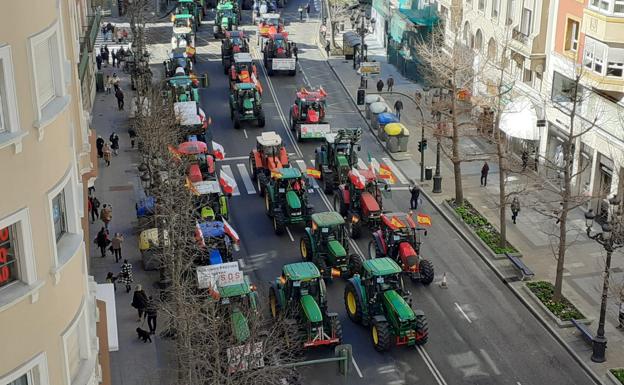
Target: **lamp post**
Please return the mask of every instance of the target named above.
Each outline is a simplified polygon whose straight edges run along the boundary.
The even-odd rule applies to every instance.
[[[350,17],[352,25],[356,25],[356,31],[360,38],[359,58],[359,62],[362,63],[365,57],[364,53],[366,45],[365,44],[365,37],[368,32],[370,20],[369,16],[366,14],[366,10],[362,8],[359,9],[359,14],[354,14]],[[356,65],[355,60],[355,54],[353,64],[355,69]]]
[[[591,361],[599,363],[606,361],[605,355],[607,340],[605,333],[605,324],[607,300],[609,285],[611,259],[613,251],[618,249],[624,246],[624,242],[621,231],[621,213],[619,209],[620,200],[617,196],[613,196],[609,201],[609,218],[602,226],[602,232],[592,233],[592,227],[595,219],[595,215],[592,209],[585,213],[587,236],[602,245],[605,250],[607,255],[603,277],[603,285],[599,321],[597,332],[592,342],[592,352]],[[614,233],[615,228],[615,237]]]

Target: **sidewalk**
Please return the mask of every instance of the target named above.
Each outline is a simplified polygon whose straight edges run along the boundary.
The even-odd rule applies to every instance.
[[[515,226],[511,220],[511,211],[507,217],[507,237],[509,242],[521,252],[523,262],[535,272],[535,280],[544,280],[554,282],[556,261],[551,243],[558,240],[548,235],[559,231],[553,220],[537,212],[535,208],[551,212],[559,207],[557,196],[542,189],[545,183],[557,183],[557,180],[545,180],[532,172],[508,176],[506,187],[509,192],[520,191],[521,211]],[[568,239],[571,244],[567,251],[564,276],[564,293],[586,316],[596,319],[588,328],[595,334],[600,303],[605,254],[601,246],[586,237],[584,213],[580,208],[569,213],[568,226]],[[624,367],[624,334],[616,328],[619,301],[616,294],[609,297],[606,332],[609,341],[606,364],[597,364],[590,362],[591,347],[582,340],[575,328],[561,329],[556,330],[590,367],[601,376],[610,368]],[[498,202],[499,196],[497,158],[488,159],[490,170],[487,187],[481,187],[479,183],[482,161],[462,163],[463,187],[465,198],[496,227],[498,222]],[[421,126],[420,114],[410,101],[398,95],[384,95],[384,98],[391,107],[398,98],[402,98],[405,108],[402,112],[401,121],[410,131],[409,152],[413,159],[399,162],[406,176],[415,181],[420,179],[420,154],[418,150]],[[375,60],[381,63],[381,77],[385,84],[389,75],[395,79],[394,91],[412,96],[423,87],[402,77],[395,67],[388,63],[383,48],[370,35],[366,40],[369,61]],[[442,194],[431,194],[432,182],[427,180],[421,184],[422,190],[438,204],[454,197],[454,185],[452,162],[442,154],[441,173],[443,180]],[[361,78],[353,69],[352,61],[332,56],[329,63],[354,100]],[[493,145],[483,138],[463,137],[461,147],[462,154],[496,153]],[[612,262],[612,285],[621,285],[624,279],[624,259],[616,254]],[[431,131],[426,127],[424,138],[429,139],[425,157],[425,167],[435,167],[435,142]],[[513,266],[506,259],[495,262],[503,270],[513,272]],[[376,93],[377,76],[368,81],[367,93]],[[430,117],[428,109],[423,108],[426,121]],[[513,286],[522,286],[520,282]]]

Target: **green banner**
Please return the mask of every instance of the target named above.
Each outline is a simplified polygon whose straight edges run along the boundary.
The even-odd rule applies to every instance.
[[[388,2],[390,0],[373,0],[372,3],[372,7],[385,18],[388,14],[389,5]]]
[[[395,13],[391,19],[390,28],[390,37],[395,41],[400,43],[402,40],[404,32],[406,28],[407,22],[399,13]]]

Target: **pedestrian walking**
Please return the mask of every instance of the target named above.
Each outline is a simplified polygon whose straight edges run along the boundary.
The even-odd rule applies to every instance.
[[[487,178],[489,171],[489,166],[486,160],[483,165],[481,171],[481,176],[480,180],[481,186],[486,186],[487,184]]]
[[[107,167],[110,166],[112,155],[112,151],[111,147],[109,143],[105,143],[102,150],[103,152],[103,158]]]
[[[394,80],[392,76],[390,76],[387,80],[386,82],[387,86],[387,90],[388,92],[392,92],[393,90]]]
[[[105,56],[103,58],[105,62],[106,63],[108,64],[109,63],[110,51],[107,45],[104,45],[104,50]],[[109,32],[110,34],[110,31]]]
[[[421,190],[419,186],[415,184],[413,184],[409,187],[410,197],[410,210],[417,210],[418,208],[418,203]]]
[[[127,294],[131,291],[131,285],[133,281],[132,270],[132,264],[129,263],[127,259],[124,259],[124,261],[121,267],[120,273],[118,276],[118,281],[123,284],[125,284]]]
[[[137,135],[137,134],[134,128],[131,126],[130,128],[129,126],[128,133],[130,138],[131,148],[134,149],[135,145],[135,139]]]
[[[376,85],[377,89],[378,92],[382,92],[384,87],[384,83],[382,79],[379,79]]]
[[[99,214],[100,202],[95,196],[89,196],[89,205],[91,216],[91,222],[93,223],[99,218]]]
[[[619,296],[620,302],[618,314],[618,319],[619,323],[617,327],[619,329],[624,329],[624,286],[623,286],[620,291]]]
[[[309,13],[310,15],[311,6],[309,2],[308,2],[306,6],[306,20],[309,20]]]
[[[100,212],[100,218],[104,224],[105,227],[108,232],[108,230],[109,224],[112,219],[112,208],[110,204],[104,204]]]
[[[520,202],[518,198],[519,197],[514,197],[511,203],[512,219],[514,224],[516,224],[516,220],[520,210]]]
[[[401,111],[403,108],[403,104],[401,100],[399,99],[394,103],[394,107],[395,113],[398,119],[400,120],[401,116]]]
[[[119,88],[120,90],[120,79],[116,73],[113,73],[112,80],[112,84],[115,91],[117,91]]]
[[[155,334],[156,329],[157,325],[157,306],[156,302],[152,296],[149,296],[146,310],[147,320],[148,325],[150,334]]]
[[[304,20],[303,19],[303,7],[301,6],[299,6],[298,10],[300,17],[300,21]]]
[[[325,50],[328,58],[329,60],[331,48],[330,43],[331,42],[327,42],[325,46]]]
[[[109,75],[107,75],[104,85],[105,90],[105,94],[110,94],[113,86],[113,82],[111,76]]]
[[[110,241],[108,237],[108,233],[106,228],[102,227],[100,231],[98,232],[94,242],[100,250],[101,252],[101,258],[102,258],[106,257],[106,249]]]
[[[113,150],[113,154],[116,156],[118,155],[119,145],[119,136],[114,132],[110,135],[109,139],[111,143],[111,149]]]
[[[135,289],[131,306],[138,310],[138,317],[137,322],[140,322],[146,314],[145,315],[145,311],[148,305],[148,298],[146,293],[142,290],[142,285],[138,284]]]
[[[115,94],[115,96],[117,100],[118,106],[118,110],[120,110],[120,111],[124,109],[124,95],[120,88],[117,87]]]
[[[121,28],[117,28],[116,35],[117,41],[118,43],[122,43],[123,37],[123,30]]]
[[[102,58],[100,54],[97,54],[96,57],[96,62],[97,70],[100,71],[102,66]]]
[[[529,154],[528,153],[526,150],[524,150],[521,155],[522,165],[522,171],[525,171],[528,165]]]
[[[128,38],[128,32],[124,27],[122,30],[122,42],[126,42]]]
[[[108,272],[106,278],[106,282],[109,283],[113,284],[114,290],[115,292],[116,290],[116,284],[117,278],[112,272]]]
[[[295,42],[291,43],[293,44],[293,49],[292,47],[293,54],[295,57],[296,61],[298,61],[298,48]]]
[[[101,136],[98,136],[97,140],[96,138],[96,149],[97,147],[98,158],[103,158],[103,148],[105,143],[104,139]]]
[[[115,67],[116,67],[117,61],[117,53],[116,55],[115,50],[112,50],[111,56],[112,58],[112,66]]]
[[[115,258],[115,262],[118,263],[122,258],[121,247],[124,240],[123,234],[119,233],[115,233],[115,235],[112,240],[111,246],[113,254]]]

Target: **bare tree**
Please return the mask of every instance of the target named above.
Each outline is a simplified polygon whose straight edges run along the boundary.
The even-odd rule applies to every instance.
[[[337,33],[339,29],[340,24],[344,23],[349,20],[354,11],[352,9],[354,2],[351,0],[329,0],[329,7],[331,26],[331,40],[332,46],[336,47],[336,43],[335,38]]]

